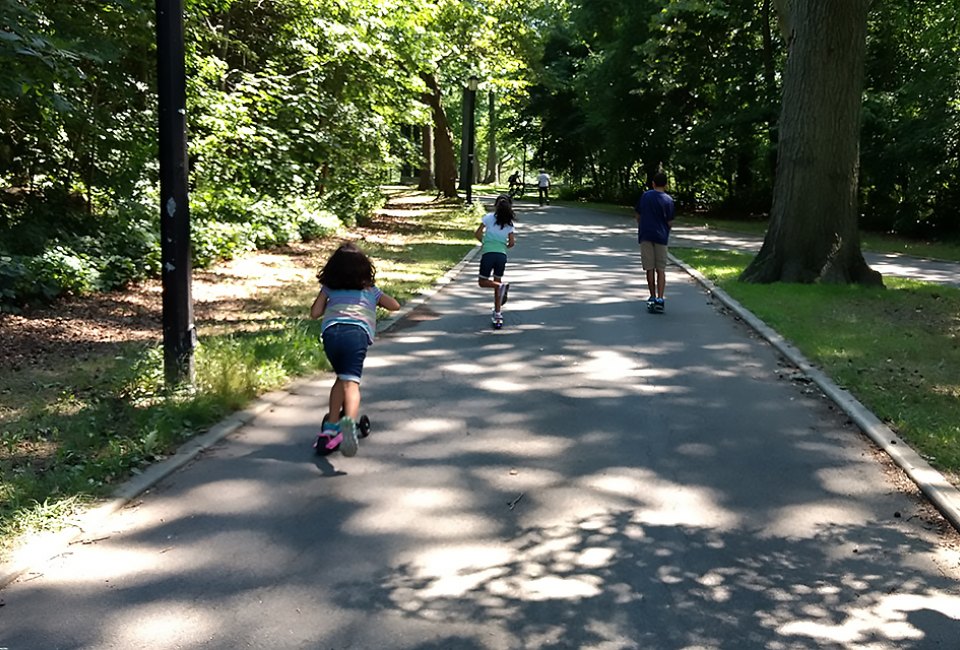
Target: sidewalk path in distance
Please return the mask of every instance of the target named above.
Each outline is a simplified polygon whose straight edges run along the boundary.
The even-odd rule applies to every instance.
[[[523,209],[506,274],[512,285],[502,332],[490,329],[491,292],[477,287],[474,264],[394,325],[370,349],[364,379],[364,408],[375,428],[355,458],[313,456],[310,445],[324,412],[331,376],[315,377],[209,449],[55,558],[34,568],[0,593],[0,648],[305,648],[431,650],[762,648],[899,650],[956,647],[960,610],[960,565],[943,522],[835,406],[793,375],[781,355],[742,323],[724,314],[690,276],[670,266],[666,314],[648,315],[633,229],[586,210],[552,207]]]
[[[896,253],[880,253],[864,251],[864,258],[872,268],[886,276],[909,278],[934,283],[960,287],[960,265],[954,262],[922,258]],[[670,240],[671,246],[687,248],[698,248],[758,252],[764,239],[759,236],[688,226],[680,224],[673,228]]]

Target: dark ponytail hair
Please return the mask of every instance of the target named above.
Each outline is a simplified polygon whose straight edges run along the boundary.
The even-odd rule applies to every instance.
[[[350,243],[344,243],[333,253],[317,276],[322,285],[334,290],[363,290],[375,285],[375,268],[373,264],[357,245]]]
[[[495,201],[495,219],[498,226],[502,228],[509,225],[513,225],[515,215],[512,206],[512,200],[510,196],[505,194],[500,194]]]

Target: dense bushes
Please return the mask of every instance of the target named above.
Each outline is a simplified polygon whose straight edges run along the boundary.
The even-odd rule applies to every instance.
[[[403,129],[425,117],[416,69],[398,73],[396,56],[386,32],[381,10],[366,3],[302,0],[287,2],[189,0],[184,4],[192,248],[197,267],[253,249],[328,235],[342,224],[363,220],[380,202],[378,187],[383,170],[397,166],[392,150]],[[20,3],[0,2],[0,58],[6,66],[0,85],[0,311],[67,293],[79,294],[114,288],[158,273],[160,265],[157,183],[157,114],[154,7],[152,2],[94,3],[35,0]],[[419,4],[410,2],[407,11],[420,12]]]
[[[861,144],[861,187],[862,225],[874,230],[895,232],[902,235],[941,239],[960,237],[960,65],[956,52],[960,37],[960,26],[955,17],[960,6],[955,0],[946,3],[918,4],[902,0],[883,0],[871,19]]]
[[[5,213],[0,225],[0,311],[15,311],[28,303],[50,300],[64,294],[80,295],[119,288],[132,282],[158,276],[160,269],[159,224],[152,207],[131,203],[107,212],[102,218],[81,218],[65,213],[62,226],[45,233],[30,221],[30,215]],[[229,259],[248,251],[332,235],[340,228],[341,220],[315,200],[295,199],[284,205],[273,199],[222,195],[215,198],[202,196],[193,202],[191,230],[193,264],[203,268],[218,260]],[[82,224],[83,228],[71,228],[70,224]]]
[[[80,211],[70,202],[46,200],[41,210],[34,209],[37,202],[5,203],[0,225],[0,311],[11,311],[28,302],[52,299],[63,294],[81,294],[117,288],[157,273],[159,269],[159,236],[144,206],[131,202],[106,211],[101,215],[90,215]]]
[[[219,259],[230,259],[248,251],[287,244],[293,241],[309,240],[331,235],[340,227],[342,220],[317,200],[295,198],[284,204],[268,197],[256,198],[222,192],[200,195],[191,201],[192,233],[192,251],[194,264],[203,267]]]

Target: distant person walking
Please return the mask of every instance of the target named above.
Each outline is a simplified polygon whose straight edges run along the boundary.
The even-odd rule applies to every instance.
[[[635,207],[635,214],[638,225],[638,239],[640,246],[642,267],[645,271],[650,295],[647,301],[650,311],[663,311],[666,278],[667,248],[670,230],[675,214],[675,205],[672,197],[666,193],[667,177],[663,172],[658,172],[652,178],[653,188],[644,192]]]
[[[394,312],[400,308],[398,301],[375,286],[375,268],[369,258],[353,243],[345,243],[334,252],[318,275],[322,287],[309,312],[312,319],[322,318],[321,335],[325,353],[337,377],[330,391],[328,412],[314,446],[317,454],[326,455],[339,447],[344,456],[355,456],[358,450],[357,422],[360,410],[360,383],[367,349],[374,341],[378,306]]]
[[[478,283],[480,287],[493,288],[494,309],[491,318],[494,326],[501,326],[503,321],[502,312],[502,305],[506,303],[510,284],[502,281],[507,261],[507,249],[514,247],[515,241],[514,213],[510,196],[501,194],[495,199],[494,212],[485,214],[475,232],[476,239],[482,243]]]
[[[538,178],[539,204],[543,207],[544,203],[549,204],[549,200],[550,176],[542,169],[540,168]]]

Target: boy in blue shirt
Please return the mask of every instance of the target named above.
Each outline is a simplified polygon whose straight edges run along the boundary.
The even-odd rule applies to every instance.
[[[646,275],[650,296],[647,301],[648,307],[655,311],[662,311],[664,306],[664,293],[665,289],[668,239],[675,212],[674,200],[666,193],[667,177],[662,171],[653,175],[653,189],[647,190],[640,198],[634,210],[638,225],[638,239],[641,251],[641,263]]]

